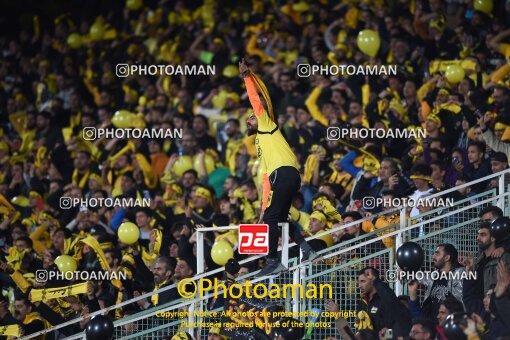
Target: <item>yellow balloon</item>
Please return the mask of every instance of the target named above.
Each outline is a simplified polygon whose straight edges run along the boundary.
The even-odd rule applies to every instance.
[[[116,112],[115,113],[111,120],[113,125],[118,128],[129,128],[133,122],[134,115],[130,112],[126,110],[120,110]]]
[[[223,266],[227,263],[229,259],[233,258],[234,254],[232,246],[227,242],[225,241],[219,241],[214,243],[211,250],[211,257],[214,262],[219,265]]]
[[[209,174],[213,171],[214,171],[216,167],[213,157],[206,153],[204,157],[204,161],[207,174]],[[193,166],[196,171],[200,173],[200,166],[199,157],[197,156],[195,156],[193,164]]]
[[[69,35],[67,39],[67,44],[73,49],[81,47],[82,42],[81,35],[77,33],[73,33]]]
[[[475,10],[482,12],[488,15],[491,14],[493,7],[493,1],[491,0],[474,0],[474,6]]]
[[[219,93],[214,96],[213,97],[211,100],[212,103],[214,108],[223,108],[225,105],[227,100],[228,94],[228,92],[224,90],[221,90]]]
[[[125,244],[133,244],[138,241],[140,233],[139,229],[137,225],[131,222],[125,222],[120,225],[120,226],[118,230],[118,236],[120,241]]]
[[[61,255],[56,258],[54,262],[57,266],[60,272],[64,274],[68,272],[72,272],[76,271],[77,267],[77,265],[76,260],[72,257],[68,255]]]
[[[447,77],[448,82],[453,83],[459,83],[465,76],[465,72],[463,68],[459,65],[448,65],[445,72],[446,79]]]
[[[358,47],[362,52],[371,57],[375,57],[380,47],[380,39],[379,34],[375,31],[368,29],[366,29],[358,33],[357,39],[357,43]]]
[[[127,0],[126,3],[126,7],[130,10],[131,10],[135,11],[141,8],[143,4],[142,5],[142,0]]]
[[[177,176],[181,177],[184,172],[188,170],[193,169],[193,165],[192,158],[189,156],[180,156],[173,166],[172,169]]]
[[[14,196],[11,201],[12,203],[22,207],[28,207],[29,205],[29,200],[27,197],[23,196]]]
[[[105,30],[104,26],[100,23],[95,22],[90,28],[90,35],[93,40],[102,40],[104,36],[105,32]]]
[[[131,127],[138,129],[143,129],[146,127],[146,123],[143,114],[135,114],[137,115],[133,115],[132,120]]]
[[[333,238],[331,234],[326,234],[328,235],[324,235],[318,238],[319,240],[323,240],[327,245],[328,248],[334,245],[334,241]]]
[[[227,78],[233,78],[238,76],[239,74],[238,68],[236,66],[232,65],[227,65],[223,70],[222,75]]]

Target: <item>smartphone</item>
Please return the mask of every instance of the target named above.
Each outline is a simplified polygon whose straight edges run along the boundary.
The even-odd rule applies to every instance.
[[[452,158],[452,163],[459,163],[460,161],[460,159],[459,158],[455,156],[455,157]]]
[[[387,339],[393,339],[393,333],[392,329],[387,329],[384,335],[384,338]]]

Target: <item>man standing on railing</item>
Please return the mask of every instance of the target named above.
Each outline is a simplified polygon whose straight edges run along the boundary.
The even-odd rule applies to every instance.
[[[266,87],[262,82],[248,67],[243,60],[239,64],[239,71],[245,82],[247,92],[254,112],[249,117],[246,122],[248,135],[256,135],[255,144],[260,165],[263,169],[263,191],[259,223],[263,222],[269,224],[269,252],[266,264],[259,274],[264,275],[276,274],[285,269],[278,257],[278,223],[287,221],[292,199],[299,190],[301,181],[296,156],[285,139],[275,122],[272,105]],[[291,235],[296,243],[298,243],[303,252],[303,261],[310,261],[318,257],[298,231],[292,230]],[[268,110],[265,109],[260,97],[257,93],[257,89],[262,93]]]

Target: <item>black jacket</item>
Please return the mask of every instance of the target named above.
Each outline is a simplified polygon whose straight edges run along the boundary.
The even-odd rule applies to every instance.
[[[374,283],[377,292],[369,302],[364,299],[359,299],[357,311],[365,310],[370,317],[375,331],[378,332],[384,328],[392,329],[395,337],[407,337],[411,329],[411,325],[412,323],[410,311],[400,302],[391,288],[385,283],[379,280],[375,280]]]

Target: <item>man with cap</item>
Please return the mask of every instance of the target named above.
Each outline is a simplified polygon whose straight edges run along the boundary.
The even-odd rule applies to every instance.
[[[269,95],[265,87],[257,76],[251,72],[243,60],[239,65],[239,71],[244,80],[250,101],[253,108],[253,112],[246,121],[248,134],[252,135],[256,134],[255,144],[258,158],[263,169],[263,191],[259,223],[263,222],[269,224],[269,252],[265,267],[261,270],[260,275],[269,275],[276,274],[285,269],[278,256],[278,242],[279,236],[278,223],[287,221],[290,207],[295,194],[300,188],[301,181],[296,156],[276,124]],[[303,238],[299,244],[303,252],[302,261],[310,261],[318,257]],[[257,88],[261,91],[268,109],[266,110],[257,92]]]
[[[415,201],[419,201],[420,197],[427,195],[434,192],[434,188],[431,185],[431,175],[432,171],[430,165],[423,163],[419,164],[416,164],[412,167],[410,179],[413,180],[416,189],[408,198]],[[412,218],[420,214],[416,205],[411,209],[410,216]]]
[[[191,214],[191,219],[197,224],[207,224],[211,223],[212,216],[214,211],[212,207],[213,205],[213,199],[211,191],[207,187],[199,186],[195,191],[194,195],[192,195],[192,200],[194,207]]]

